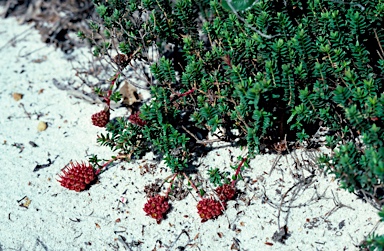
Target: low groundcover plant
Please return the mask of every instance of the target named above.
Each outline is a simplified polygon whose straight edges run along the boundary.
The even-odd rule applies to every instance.
[[[309,1],[247,0],[200,1],[178,0],[113,1],[93,0],[100,19],[90,21],[90,32],[79,32],[79,37],[91,43],[95,57],[104,57],[116,71],[110,86],[105,92],[98,88],[97,93],[105,98],[106,108],[94,115],[92,121],[97,126],[105,126],[106,133],[98,136],[98,142],[120,154],[106,163],[118,160],[128,160],[141,157],[150,150],[163,158],[166,164],[177,178],[187,178],[185,171],[202,150],[215,141],[226,141],[247,149],[249,159],[267,150],[282,153],[297,146],[311,146],[311,140],[320,125],[327,128],[326,145],[331,151],[331,155],[324,155],[319,158],[319,166],[338,178],[343,188],[360,194],[371,201],[379,211],[384,203],[384,83],[384,2],[377,0],[365,0],[361,2],[351,2],[320,0]],[[118,102],[121,97],[114,83],[131,72],[147,83],[151,96],[151,100],[132,112],[129,118],[121,117],[108,122],[111,113],[110,104],[111,100]],[[201,197],[197,210],[202,220],[214,218],[221,214],[225,207],[225,198],[229,198],[236,186],[225,178],[224,184],[231,183],[231,187],[224,186],[218,190],[219,199]],[[167,196],[150,198],[144,209],[146,213],[157,220],[162,219],[168,209]],[[89,161],[100,170],[106,166],[95,156]],[[211,180],[217,184],[221,183],[219,170],[212,172]],[[160,56],[155,60],[151,53],[154,49]],[[238,167],[232,181],[240,177]]]

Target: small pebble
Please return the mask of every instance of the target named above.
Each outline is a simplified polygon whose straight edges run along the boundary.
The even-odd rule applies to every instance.
[[[42,121],[40,121],[37,127],[38,131],[41,131],[39,132],[44,131],[45,131],[47,127],[47,123]]]
[[[13,94],[13,99],[16,101],[18,101],[22,99],[23,98],[23,94],[19,93],[13,93],[12,96]]]

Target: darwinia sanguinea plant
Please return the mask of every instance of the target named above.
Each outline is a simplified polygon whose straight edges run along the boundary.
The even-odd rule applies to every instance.
[[[205,135],[224,128],[219,140],[236,140],[247,145],[250,156],[258,153],[262,146],[287,137],[289,141],[307,142],[312,136],[320,122],[332,128],[327,137],[327,146],[334,152],[329,156],[324,155],[319,158],[320,166],[340,178],[342,187],[352,192],[357,190],[382,202],[384,198],[381,192],[384,187],[382,182],[383,136],[383,102],[383,75],[384,69],[383,53],[384,35],[382,27],[383,1],[364,1],[364,5],[339,1],[316,1],[307,8],[293,7],[289,4],[282,5],[280,1],[267,1],[263,2],[235,0],[227,1],[183,1],[169,9],[169,1],[129,1],[129,6],[118,1],[94,0],[101,22],[89,22],[93,34],[79,36],[91,40],[95,56],[107,55],[112,58],[109,53],[113,47],[120,54],[114,60],[121,70],[131,61],[141,60],[150,65],[151,76],[145,77],[154,99],[141,109],[143,119],[152,125],[141,128],[121,123],[111,129],[111,137],[104,140],[111,148],[141,153],[149,149],[157,151],[163,156],[172,172],[178,172],[186,168],[195,145],[204,145],[207,141]],[[216,190],[219,200],[229,199],[235,187],[233,183]],[[151,45],[165,45],[156,47],[157,59],[149,54]],[[177,97],[181,92],[188,93],[191,88],[196,89],[189,96]],[[268,17],[268,22],[264,22],[260,10]],[[151,13],[151,18],[143,18],[143,13]],[[355,140],[358,135],[364,135],[363,141]],[[332,32],[324,32],[324,27],[330,27]],[[124,148],[128,141],[135,146]],[[252,36],[248,36],[249,30],[254,30]],[[321,18],[313,13],[324,14]],[[170,42],[174,48],[169,52]],[[128,126],[129,130],[119,130]],[[104,34],[103,39],[96,38]],[[324,60],[325,56],[333,60]],[[362,150],[361,144],[367,145]]]
[[[179,175],[183,175],[197,192],[200,198],[196,206],[198,214],[202,222],[214,219],[221,215],[226,210],[227,201],[233,199],[236,192],[235,183],[240,172],[242,166],[247,158],[243,158],[236,170],[233,180],[231,184],[225,184],[216,188],[215,193],[218,199],[214,199],[214,196],[208,196],[204,198],[199,192],[195,185],[193,184],[185,173],[181,171],[176,171],[172,177],[170,184],[165,195],[156,194],[148,199],[143,208],[146,215],[156,220],[159,225],[170,208],[168,197],[175,178]],[[102,165],[98,164],[99,161],[96,156],[91,162],[99,169],[94,168],[91,164],[81,163],[72,164],[64,169],[59,181],[62,186],[78,192],[85,190],[97,179],[97,177],[106,166],[118,159],[129,159],[131,154],[119,155],[114,157]],[[110,104],[112,93],[112,87],[120,74],[116,74],[112,79],[110,88],[104,97],[106,104],[106,108],[98,113],[92,115],[92,122],[95,126],[104,127],[109,122],[110,110]],[[128,121],[140,127],[144,127],[148,123],[140,118],[140,111],[129,115]],[[195,91],[195,88],[180,94],[176,94],[172,99],[173,100],[189,95]]]
[[[236,193],[235,182],[238,176],[242,166],[246,158],[243,158],[237,169],[233,180],[231,184],[225,184],[216,188],[215,193],[219,199],[214,199],[213,196],[203,198],[194,184],[189,179],[185,173],[180,171],[176,172],[172,177],[167,191],[165,195],[158,194],[149,198],[143,208],[146,215],[156,220],[158,224],[159,224],[171,207],[167,199],[176,176],[181,174],[188,180],[191,185],[198,193],[200,199],[196,206],[198,214],[202,221],[203,222],[216,218],[222,214],[226,208],[227,201],[233,199]],[[91,164],[81,163],[72,164],[64,169],[62,174],[59,175],[60,179],[59,181],[62,186],[78,192],[85,190],[96,180],[102,169],[117,159],[129,158],[130,155],[119,155],[100,165],[98,163],[99,159],[95,158],[92,163],[94,163],[99,169],[94,168]],[[110,104],[112,93],[112,88],[119,76],[118,72],[111,80],[111,85],[104,98],[106,105],[105,109],[92,115],[92,122],[95,126],[104,127],[109,122],[110,112]],[[132,124],[136,124],[140,127],[144,127],[148,123],[140,118],[140,112],[136,112],[131,114],[128,119]],[[174,101],[179,98],[184,97],[193,93],[196,89],[192,89],[183,93],[176,94],[172,99]]]

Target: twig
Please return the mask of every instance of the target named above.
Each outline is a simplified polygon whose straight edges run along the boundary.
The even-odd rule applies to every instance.
[[[41,47],[25,54],[23,55],[17,55],[22,58],[22,57],[26,57],[36,52],[47,48],[47,45],[45,45]],[[24,46],[23,48],[25,48]]]
[[[119,235],[118,237],[118,241],[122,243],[126,249],[130,249],[128,250],[133,251],[129,245],[125,242],[125,238],[123,236]]]
[[[271,176],[271,174],[275,168],[280,159],[281,159],[282,155],[281,156],[282,151],[288,150],[288,153],[290,153],[289,150],[286,139],[287,135],[285,133],[284,141],[282,141],[283,143],[280,142],[276,144],[273,145],[276,147],[274,147],[276,151],[278,152],[278,156],[275,160],[269,173],[269,176]],[[276,145],[282,147],[282,149],[276,149],[277,148]]]
[[[343,207],[345,207],[349,208],[353,210],[355,210],[355,209],[340,202],[339,198],[336,196],[335,195],[331,189],[331,191],[333,196],[333,200],[335,204],[335,207],[325,214],[326,217],[324,218],[326,219],[333,213],[339,209]]]
[[[55,159],[52,161],[49,157],[47,161],[49,162],[46,164],[37,164],[33,170],[33,172],[36,172],[43,168],[46,168],[52,165],[59,156],[58,154]]]
[[[21,106],[23,108],[24,112],[28,117],[30,120],[31,118],[31,116],[29,112],[28,113],[26,109],[25,108],[25,107],[23,103],[20,103],[19,106]]]
[[[380,42],[377,34],[376,29],[374,29],[375,37],[377,41],[381,51],[382,55],[379,53],[378,53],[381,59],[384,60],[383,55],[384,57],[384,52]]]
[[[204,140],[200,140],[193,134],[184,126],[182,124],[182,128],[191,136],[195,139],[197,144],[204,144],[202,145],[216,142],[220,142],[223,140],[219,139]]]
[[[17,41],[16,38],[20,37],[22,35],[26,36],[30,33],[31,33],[32,29],[36,28],[33,26],[31,26],[31,27],[20,33],[16,35],[12,38],[6,43],[1,47],[0,46],[0,51],[5,48],[8,44],[13,43]],[[28,30],[29,32],[27,32]]]
[[[294,199],[303,186],[303,184],[306,184],[308,179],[312,179],[315,175],[312,175],[296,183],[284,193],[284,194],[281,198],[281,200],[278,209],[278,216],[277,214],[278,225],[279,231],[280,229],[280,214],[283,203],[284,205],[284,200],[287,196],[290,191],[295,188],[295,193],[293,193],[292,198],[288,207],[286,219],[286,223],[287,225],[287,220],[290,209],[290,205],[293,203]]]
[[[275,168],[280,160],[282,156],[281,153],[275,158],[273,165],[272,163],[272,166],[270,172],[269,171],[269,175],[270,177],[272,173]]]
[[[52,81],[54,86],[60,90],[67,91],[68,95],[71,95],[75,97],[76,98],[82,99],[92,104],[94,103],[99,104],[103,104],[103,102],[99,96],[92,94],[86,94],[68,85],[65,85],[59,82],[57,79],[53,78],[53,80]]]
[[[188,243],[184,246],[187,246],[190,242],[191,240],[189,235],[186,231],[186,230],[183,229],[179,235],[178,235],[176,239],[171,245],[172,246],[169,246],[167,250],[173,250],[175,249],[171,249],[179,239],[183,233],[184,234],[188,237]]]

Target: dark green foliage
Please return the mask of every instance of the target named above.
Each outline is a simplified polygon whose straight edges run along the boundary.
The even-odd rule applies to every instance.
[[[333,151],[332,156],[323,156],[320,160],[324,167],[341,179],[343,187],[350,191],[363,190],[383,202],[384,156],[384,105],[384,53],[381,49],[384,45],[384,2],[376,0],[366,0],[358,3],[352,2],[318,0],[310,1],[259,1],[244,11],[223,9],[223,1],[160,0],[130,1],[104,1],[94,0],[103,25],[116,39],[120,52],[129,55],[138,50],[133,58],[148,59],[146,49],[152,45],[156,45],[162,58],[149,68],[157,81],[150,87],[153,101],[141,107],[141,117],[148,123],[142,128],[130,125],[123,121],[108,127],[109,136],[103,142],[114,149],[141,153],[149,149],[162,155],[175,173],[186,167],[196,146],[205,143],[207,133],[221,132],[221,139],[232,141],[236,138],[247,146],[251,155],[259,152],[262,146],[269,146],[286,138],[290,141],[307,141],[317,129],[320,123],[331,130],[327,139],[328,145]],[[113,41],[95,44],[95,54],[109,50]],[[91,22],[92,29],[98,33],[101,26]],[[171,55],[165,50],[168,44],[173,44]],[[192,90],[187,96],[180,95]]]
[[[376,251],[380,251],[384,250],[384,235],[380,235],[373,233],[374,234],[370,234],[361,244],[360,247],[361,249],[359,250]],[[384,222],[384,208],[383,206],[381,210],[379,213],[380,219],[381,217],[380,221]]]
[[[384,235],[380,235],[373,233],[372,233],[362,242],[360,246],[360,250],[375,251],[383,251],[384,249]],[[380,221],[383,222],[384,220],[384,206],[379,213],[380,219],[381,217]]]
[[[373,234],[369,236],[362,245],[361,248],[365,248],[361,250],[378,251],[383,251],[384,249],[384,235],[381,235]]]
[[[211,183],[215,185],[215,186],[219,186],[223,185],[223,181],[224,183],[225,184],[229,184],[229,182],[228,173],[220,172],[220,169],[218,168],[210,168],[207,172],[210,178],[209,178]]]
[[[106,129],[109,132],[106,135],[102,134],[98,137],[97,142],[103,145],[110,147],[113,151],[117,151],[122,154],[127,154],[137,156],[142,156],[148,150],[148,146],[146,141],[141,138],[142,129],[140,126],[130,123],[124,118],[117,118],[116,120],[112,121],[107,124]]]

